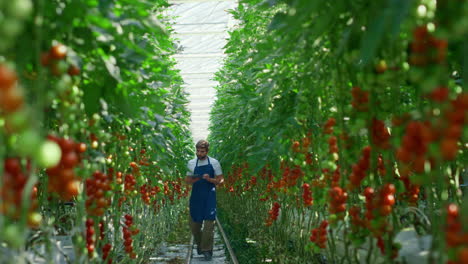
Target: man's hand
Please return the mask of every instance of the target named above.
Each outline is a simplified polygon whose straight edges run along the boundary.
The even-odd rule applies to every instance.
[[[219,175],[215,177],[217,178],[210,178],[208,174],[204,174],[203,177],[203,179],[207,180],[207,181],[216,185],[223,183],[224,181],[223,175]]]
[[[202,178],[208,181],[211,182],[209,174],[205,174],[201,177],[204,177]]]
[[[191,185],[198,181],[199,180],[200,180],[197,176],[196,178],[194,177],[187,176],[185,180],[186,183]]]
[[[205,174],[203,175],[203,179],[204,179],[209,182],[215,184],[215,185],[219,183],[218,182],[216,179],[212,178],[210,178],[209,174]]]

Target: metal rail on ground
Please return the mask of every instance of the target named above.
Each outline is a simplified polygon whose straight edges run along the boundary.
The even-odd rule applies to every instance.
[[[193,245],[193,236],[191,236],[190,243],[189,242],[189,247],[188,247],[189,249],[187,253],[186,260],[186,264],[190,264],[191,262],[192,257]]]
[[[227,237],[222,227],[218,218],[216,216],[216,221],[220,232],[222,236],[226,246],[228,249],[233,264],[239,264],[239,263]]]
[[[216,216],[216,220],[219,231],[226,246],[228,250],[229,254],[231,258],[231,262],[234,264],[239,264],[239,263],[230,243],[227,236],[224,231],[218,218]],[[189,249],[187,253],[186,262],[186,264],[190,264],[192,260],[193,246],[194,240],[192,235],[189,246]]]

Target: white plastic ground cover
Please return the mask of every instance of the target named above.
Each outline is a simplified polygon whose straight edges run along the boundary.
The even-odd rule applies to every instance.
[[[234,21],[228,10],[234,9],[237,4],[235,0],[169,0],[171,6],[168,11],[169,15],[175,17],[173,28],[181,51],[174,56],[177,61],[177,66],[180,71],[185,83],[184,86],[189,95],[189,101],[188,108],[191,112],[191,129],[194,142],[200,139],[204,139],[208,136],[209,116],[210,110],[215,98],[216,93],[214,87],[218,84],[213,79],[215,72],[221,67],[224,56],[223,48],[227,41],[228,35],[227,30],[233,26]]]

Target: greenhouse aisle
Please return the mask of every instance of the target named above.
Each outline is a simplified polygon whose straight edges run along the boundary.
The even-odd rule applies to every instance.
[[[189,248],[188,244],[164,244],[160,248],[158,254],[153,257],[150,257],[150,261],[149,264],[167,264],[186,263],[187,253]],[[213,259],[210,261],[205,261],[203,255],[197,255],[196,249],[193,247],[192,253],[191,264],[201,264],[205,263],[220,264],[226,264],[230,262],[227,259],[225,253],[225,248],[221,237],[217,231],[217,227],[215,230],[214,242],[213,255]]]

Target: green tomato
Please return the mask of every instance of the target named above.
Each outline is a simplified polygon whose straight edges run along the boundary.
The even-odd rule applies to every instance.
[[[59,94],[63,94],[72,89],[73,83],[71,77],[67,75],[63,75],[60,80],[56,83],[56,88],[59,93]]]
[[[46,168],[48,168],[56,166],[59,162],[61,158],[62,153],[60,148],[58,144],[50,140],[47,140],[43,142],[39,148],[36,153],[36,160],[39,166]]]
[[[338,161],[339,157],[338,153],[334,153],[332,154],[333,158],[334,161]]]
[[[100,116],[100,115],[96,113],[92,115],[92,117],[95,121],[99,121],[101,117]]]
[[[23,240],[21,239],[22,235],[22,233],[18,226],[19,225],[13,224],[12,225],[8,225],[3,231],[3,237],[6,242],[13,248],[18,248],[22,246]]]
[[[41,139],[38,133],[35,131],[28,129],[19,134],[18,139],[16,143],[15,148],[20,155],[24,156],[28,156],[33,155],[35,151],[39,148],[41,143]]]
[[[7,129],[11,132],[17,132],[22,129],[25,128],[28,123],[28,113],[26,110],[22,109],[19,111],[17,111],[8,115],[5,119],[5,125]]]
[[[32,2],[29,0],[14,0],[16,1],[11,1],[7,4],[8,6],[8,13],[15,18],[24,19],[28,18],[31,14],[33,7]]]
[[[2,26],[0,26],[0,34],[4,36],[6,39],[15,37],[22,31],[23,27],[22,23],[15,19],[4,19],[2,23]]]
[[[66,73],[69,67],[69,64],[65,61],[61,61],[57,62],[57,73],[58,75],[62,75],[62,74]],[[70,79],[70,90],[71,88],[72,82],[70,77]],[[66,79],[65,82],[67,82]]]
[[[29,213],[28,219],[28,223],[33,224],[35,226],[39,226],[42,221],[42,217],[39,213],[35,212],[30,214]]]

